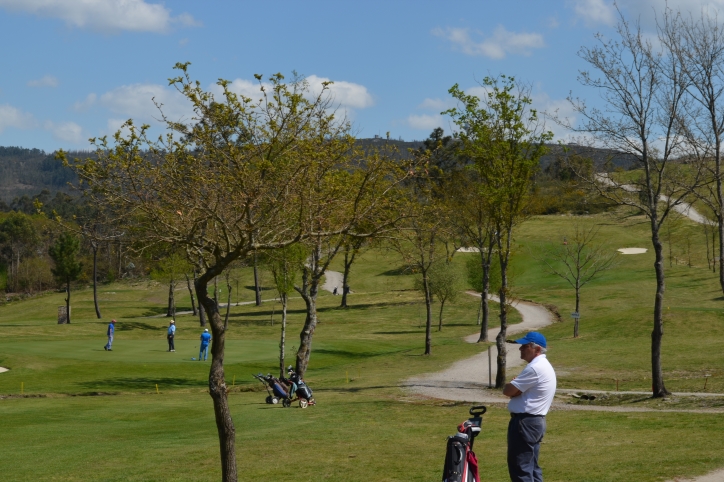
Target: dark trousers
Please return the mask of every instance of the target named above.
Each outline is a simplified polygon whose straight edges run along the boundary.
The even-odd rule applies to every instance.
[[[170,333],[167,337],[169,347],[169,351],[174,350],[175,350],[174,341],[174,335],[170,335]]]
[[[509,473],[512,482],[543,482],[542,471],[538,463],[540,445],[546,430],[546,417],[523,414],[514,414],[511,418],[508,428],[508,451],[507,458]]]

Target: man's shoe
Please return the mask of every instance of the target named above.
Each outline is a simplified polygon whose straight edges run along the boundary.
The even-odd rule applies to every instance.
[[[105,349],[103,350],[106,350],[107,352],[108,348],[107,346],[102,347]]]
[[[107,351],[112,351],[112,349],[110,348],[108,348]]]

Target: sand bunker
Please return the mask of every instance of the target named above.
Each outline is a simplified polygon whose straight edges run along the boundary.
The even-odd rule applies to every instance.
[[[5,372],[10,370],[8,368],[0,367],[0,373]]]
[[[647,252],[647,248],[621,248],[616,251],[618,251],[623,254],[642,254]]]
[[[461,247],[457,249],[458,252],[469,253],[476,253],[480,252],[479,248],[475,247]]]

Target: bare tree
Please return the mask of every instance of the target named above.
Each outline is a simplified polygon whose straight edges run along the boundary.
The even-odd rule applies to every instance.
[[[575,313],[580,314],[580,289],[602,272],[611,269],[615,264],[617,253],[605,245],[594,243],[599,231],[595,225],[587,229],[580,224],[576,222],[572,235],[566,235],[566,244],[561,245],[557,248],[547,251],[547,257],[542,259],[550,272],[569,283],[575,289]],[[577,316],[574,320],[574,338],[579,337],[579,319]]]
[[[691,145],[687,144],[687,125],[682,121],[688,109],[687,89],[690,85],[678,56],[670,50],[656,51],[637,24],[633,28],[619,12],[620,18],[617,26],[618,40],[608,40],[597,34],[598,46],[581,48],[579,54],[595,72],[581,71],[579,78],[580,84],[598,90],[606,105],[604,110],[589,107],[581,99],[569,97],[572,106],[584,119],[576,131],[589,134],[598,145],[627,154],[634,159],[640,171],[640,177],[634,181],[622,182],[614,176],[595,174],[587,178],[590,187],[612,202],[637,208],[648,218],[655,257],[654,267],[656,278],[651,349],[653,397],[662,397],[668,394],[664,384],[661,356],[661,346],[664,333],[662,309],[665,289],[664,256],[660,230],[673,209],[702,184],[701,170],[693,157],[689,157]],[[681,160],[691,161],[687,166]]]
[[[718,256],[720,267],[724,259],[724,197],[722,163],[722,142],[724,142],[724,28],[719,24],[717,14],[702,10],[700,18],[686,17],[680,13],[667,9],[659,27],[660,38],[665,47],[677,57],[687,81],[688,92],[699,109],[691,109],[687,120],[691,127],[688,135],[698,148],[698,155],[708,161],[703,164],[711,181],[704,184],[703,189],[694,191],[700,201],[707,205],[715,217],[718,230]],[[719,270],[720,287],[724,293],[724,271]]]

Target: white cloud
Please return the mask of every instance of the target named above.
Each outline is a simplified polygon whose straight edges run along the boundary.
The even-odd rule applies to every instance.
[[[616,23],[617,17],[613,2],[602,0],[573,0],[573,8],[576,15],[584,21],[586,25],[591,26],[598,24],[602,24],[610,26]]]
[[[532,49],[545,47],[542,35],[535,33],[515,33],[507,30],[500,24],[490,37],[478,42],[472,39],[468,28],[434,28],[432,34],[447,39],[459,48],[464,54],[476,56],[483,56],[494,59],[500,59],[505,58],[507,54],[530,55]]]
[[[75,102],[73,106],[74,110],[79,111],[84,111],[88,109],[95,104],[98,96],[94,93],[90,93],[84,101],[79,101]]]
[[[362,109],[373,106],[375,102],[365,86],[347,81],[334,81],[328,88],[333,102],[342,106],[355,109]],[[317,95],[321,92],[323,83],[332,81],[329,78],[312,75],[307,77],[312,95]]]
[[[173,18],[169,9],[162,4],[154,4],[148,3],[144,0],[0,0],[0,7],[15,11],[20,11],[40,16],[62,19],[69,27],[86,28],[106,33],[125,30],[132,31],[140,31],[161,33],[166,32],[174,25],[187,26],[195,26],[200,24],[190,15],[185,12]]]
[[[342,108],[359,109],[363,109],[374,105],[373,98],[365,86],[347,81],[334,81],[328,88],[328,92],[333,104],[341,106]],[[262,99],[262,94],[260,90],[260,86],[258,82],[237,78],[228,84],[228,89],[232,92],[252,99],[256,101]],[[329,78],[312,75],[305,78],[309,84],[310,97],[319,95],[322,90],[322,86],[323,82],[330,82]],[[216,96],[220,96],[224,90],[219,85],[214,85],[209,88]],[[271,84],[267,83],[262,83],[268,93],[271,89]]]
[[[122,86],[98,96],[90,93],[85,100],[74,104],[75,110],[84,110],[96,105],[107,109],[115,114],[125,116],[141,122],[152,122],[156,119],[160,119],[161,115],[154,102],[161,104],[163,112],[171,121],[189,120],[193,114],[190,104],[185,97],[174,89],[157,84],[133,84]]]
[[[546,92],[539,92],[532,95],[532,107],[538,111],[538,116],[545,124],[545,130],[549,130],[553,132],[554,136],[554,140],[570,140],[574,134],[570,131],[556,123],[550,118],[556,118],[575,127],[577,120],[576,113],[569,101],[566,99],[552,99]]]
[[[32,80],[28,81],[27,85],[33,87],[56,87],[58,84],[58,80],[54,76],[46,75],[40,79]]]
[[[407,124],[413,129],[424,130],[429,132],[438,127],[442,127],[447,121],[440,115],[433,115],[424,114],[420,115],[410,115],[406,120]]]
[[[456,104],[452,98],[448,99],[430,98],[426,98],[417,108],[434,111],[438,113],[451,108],[455,106]]]
[[[51,121],[46,121],[44,125],[45,129],[51,132],[56,139],[74,144],[80,144],[87,140],[87,136],[84,136],[82,127],[74,122],[65,122],[58,124],[54,123]]]
[[[29,129],[34,127],[37,123],[32,114],[24,112],[14,107],[7,104],[0,105],[0,134],[7,128]]]

